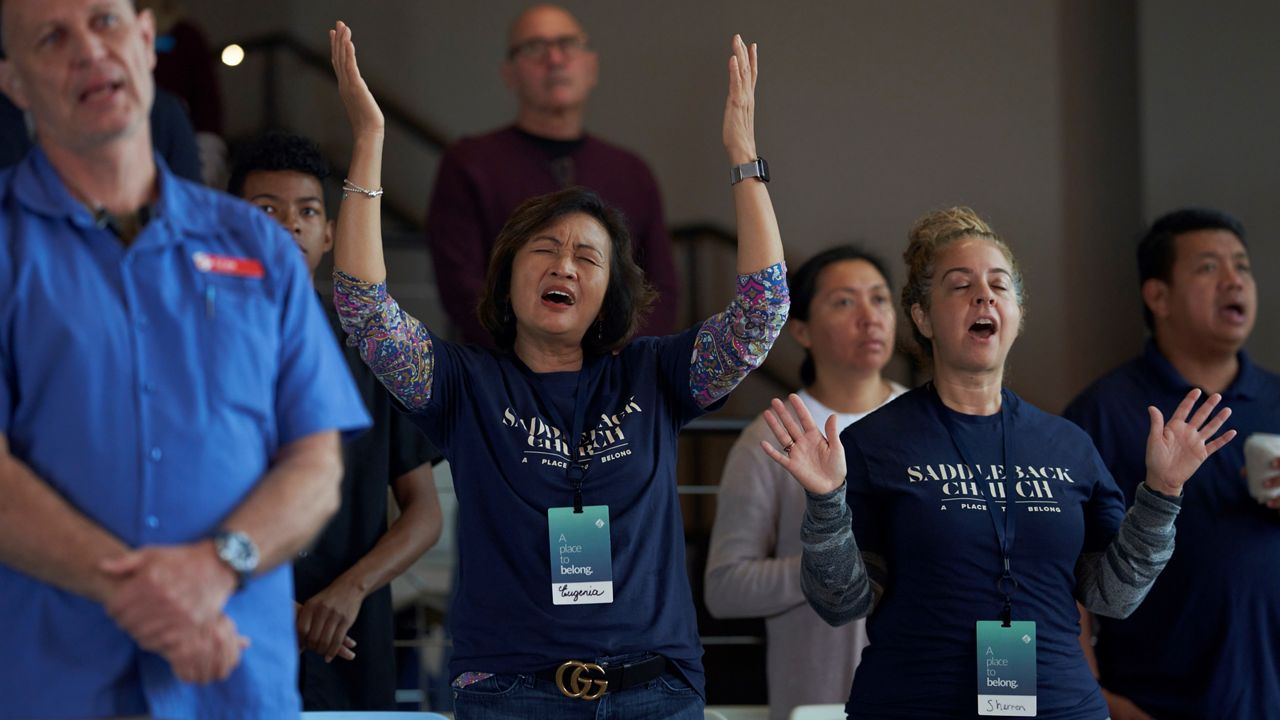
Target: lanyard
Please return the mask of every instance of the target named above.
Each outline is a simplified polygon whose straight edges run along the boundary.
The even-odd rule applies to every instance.
[[[589,391],[588,386],[591,368],[585,358],[578,374],[578,380],[575,395],[571,433],[569,437],[569,461],[566,473],[574,492],[574,513],[583,513],[583,498],[582,487],[590,460],[581,461],[581,437],[585,421]]]
[[[1009,470],[1012,466],[1011,416],[1009,395],[1002,388],[1001,395],[1001,415],[1004,476],[1002,480],[1005,504],[1002,521],[994,497],[986,497],[986,506],[994,528],[1002,557],[1003,570],[996,582],[997,589],[1005,597],[1001,619],[1004,626],[1009,628],[1011,621],[1011,608],[1012,594],[1017,591],[1018,584],[1011,571],[1011,552],[1016,536],[1016,506],[1010,485],[1014,474]],[[972,463],[961,441],[955,420],[944,405],[934,386],[935,412],[946,429],[963,463],[973,471],[976,480],[976,464]]]
[[[598,360],[585,358],[578,373],[574,401],[574,408],[570,433],[566,440],[568,459],[566,474],[574,493],[574,513],[583,513],[583,498],[582,487],[590,460],[582,460],[580,442],[586,419],[587,407],[590,395],[590,378]],[[535,393],[540,393],[544,390],[542,384],[538,379],[538,375],[517,359],[517,364],[523,374],[528,378]],[[543,407],[548,408],[556,406],[544,397],[541,403]]]

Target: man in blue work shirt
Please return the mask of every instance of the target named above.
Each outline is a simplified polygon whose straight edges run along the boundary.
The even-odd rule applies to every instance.
[[[1215,210],[1183,209],[1158,218],[1141,241],[1138,254],[1144,317],[1153,334],[1142,354],[1098,380],[1067,407],[1065,415],[1087,431],[1129,501],[1144,475],[1143,439],[1148,432],[1147,405],[1169,413],[1192,387],[1220,394],[1233,412],[1228,423],[1241,437],[1210,457],[1185,486],[1174,554],[1141,606],[1126,620],[1098,618],[1097,657],[1101,683],[1114,719],[1265,718],[1280,710],[1280,500],[1262,506],[1251,497],[1242,474],[1244,439],[1256,432],[1280,433],[1280,377],[1254,365],[1243,348],[1256,321],[1257,290],[1246,247],[1244,226],[1235,218]]]
[[[298,715],[291,582],[287,563],[336,509],[341,468],[339,432],[361,429],[368,421],[293,242],[269,217],[236,200],[178,179],[153,154],[147,118],[153,95],[154,20],[125,0],[5,0],[0,6],[0,38],[8,57],[0,66],[0,88],[33,118],[39,145],[18,166],[0,174],[0,607],[12,661],[0,675],[0,717],[91,717],[147,714],[167,718],[280,718]]]

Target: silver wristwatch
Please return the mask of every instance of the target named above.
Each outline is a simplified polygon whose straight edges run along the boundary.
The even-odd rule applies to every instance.
[[[750,162],[731,167],[731,185],[735,185],[746,178],[755,177],[766,183],[770,182],[769,168],[767,163],[762,157],[758,157]]]
[[[219,531],[212,538],[217,557],[235,572],[238,578],[237,589],[241,589],[257,570],[259,562],[259,551],[256,545],[247,534],[240,532]]]

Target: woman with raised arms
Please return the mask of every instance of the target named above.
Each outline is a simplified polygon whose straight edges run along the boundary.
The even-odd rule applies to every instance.
[[[1235,436],[1230,430],[1214,438],[1230,413],[1225,409],[1210,417],[1221,397],[1214,395],[1195,409],[1199,391],[1189,393],[1167,422],[1153,406],[1146,452],[1147,475],[1133,506],[1126,512],[1121,494],[1088,436],[1071,423],[1037,409],[1003,386],[1006,358],[1022,327],[1024,284],[1009,246],[971,209],[954,208],[928,214],[911,230],[901,308],[911,317],[914,337],[933,366],[933,381],[905,394],[837,435],[834,416],[821,429],[794,394],[787,405],[776,399],[767,418],[779,447],[763,443],[765,451],[807,489],[807,506],[802,528],[802,588],[812,607],[832,625],[866,617],[870,646],[863,652],[846,709],[850,718],[958,718],[996,715],[1075,720],[1104,720],[1109,712],[1078,644],[1077,598],[1092,612],[1121,618],[1138,606],[1171,554],[1183,485],[1201,463]]]
[[[449,615],[454,648],[450,668],[457,718],[703,718],[702,654],[685,566],[683,526],[676,488],[676,440],[681,427],[718,404],[765,357],[786,319],[789,304],[782,244],[765,182],[752,174],[765,168],[756,153],[753,121],[757,49],[733,38],[722,138],[737,180],[733,185],[739,235],[736,295],[726,310],[677,335],[660,338],[632,337],[654,295],[634,262],[628,232],[620,215],[587,189],[573,188],[530,200],[515,211],[497,239],[479,312],[498,349],[494,351],[448,343],[401,309],[386,291],[378,201],[384,125],[381,112],[359,74],[349,28],[339,22],[331,35],[333,65],[356,138],[335,247],[335,303],[350,341],[451,463],[458,500],[458,581]]]

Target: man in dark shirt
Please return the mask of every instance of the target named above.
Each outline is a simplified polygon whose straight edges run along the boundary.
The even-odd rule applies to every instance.
[[[1153,334],[1142,354],[1101,378],[1071,403],[1064,414],[1088,432],[1130,503],[1143,475],[1142,439],[1147,433],[1147,405],[1169,412],[1192,386],[1221,395],[1233,414],[1227,424],[1241,436],[1208,459],[1186,485],[1174,555],[1141,606],[1126,620],[1098,619],[1097,665],[1113,719],[1162,718],[1274,718],[1280,706],[1280,501],[1263,507],[1250,496],[1242,473],[1244,440],[1254,432],[1280,433],[1280,377],[1254,365],[1243,348],[1256,321],[1257,292],[1240,221],[1214,210],[1183,209],[1158,218],[1142,240],[1138,254],[1145,319]]]
[[[346,471],[342,486],[343,505],[311,549],[301,553],[294,564],[295,596],[298,602],[297,631],[303,653],[299,681],[305,710],[394,710],[395,673],[390,582],[439,539],[442,519],[431,466],[442,458],[428,440],[392,405],[391,398],[354,349],[345,345],[343,351],[374,424],[370,430],[345,446]],[[314,144],[296,135],[268,133],[247,148],[233,168],[229,191],[260,207],[286,228],[298,244],[313,275],[333,243],[332,225],[326,217],[322,181],[329,171]],[[400,517],[387,528],[387,483],[391,486],[400,510]],[[332,328],[341,337],[337,319],[330,307]]]
[[[502,67],[503,80],[518,102],[515,124],[480,136],[464,138],[449,149],[442,160],[428,211],[426,232],[442,302],[462,341],[491,347],[493,343],[478,321],[476,310],[493,242],[513,210],[525,200],[573,185],[587,186],[625,214],[637,261],[660,296],[640,335],[658,335],[674,332],[679,298],[670,238],[666,230],[657,183],[645,162],[634,154],[585,132],[585,106],[598,76],[598,58],[579,22],[563,8],[540,4],[525,11],[514,22],[509,33],[507,59]]]

